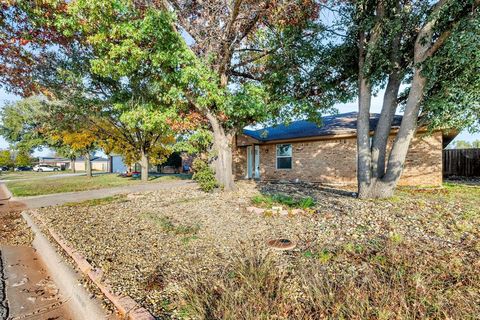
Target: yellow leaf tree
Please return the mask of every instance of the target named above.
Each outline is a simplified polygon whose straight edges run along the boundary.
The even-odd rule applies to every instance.
[[[46,133],[54,143],[62,145],[68,147],[72,152],[84,155],[86,163],[86,173],[87,177],[92,177],[91,157],[91,153],[96,149],[99,142],[97,136],[93,130],[92,131],[84,128],[73,131],[67,130],[63,130],[48,132]]]

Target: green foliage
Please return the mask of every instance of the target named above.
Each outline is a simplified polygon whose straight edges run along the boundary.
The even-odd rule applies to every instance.
[[[298,201],[298,206],[299,204],[300,208],[305,209],[314,207],[315,205],[316,204],[314,199],[310,197],[307,197],[303,198]]]
[[[38,97],[32,97],[8,104],[0,111],[0,117],[2,121],[0,128],[0,133],[9,143],[13,144],[18,148],[29,150],[46,145],[48,145],[47,139],[42,133],[42,121],[48,117],[45,106],[45,99]]]
[[[478,76],[480,68],[480,15],[477,10],[470,15],[458,22],[453,29],[450,36],[438,53],[426,62],[425,73],[429,79],[424,106],[424,116],[430,123],[431,128],[454,128],[461,129],[468,128],[472,131],[480,131],[480,77]]]
[[[209,192],[218,187],[218,182],[216,181],[215,174],[212,168],[208,165],[209,164],[202,159],[198,158],[194,160],[192,168],[194,173],[192,178],[199,184],[201,189],[206,192]]]
[[[283,194],[279,194],[267,195],[255,195],[252,199],[252,203],[259,205],[264,205],[270,208],[272,205],[279,204],[284,205],[290,208],[299,208],[306,209],[314,207],[316,203],[312,197],[308,197],[294,198],[290,196]]]
[[[12,167],[14,164],[11,152],[8,150],[1,150],[0,153],[0,166]]]
[[[255,195],[252,199],[252,203],[258,205],[264,204],[265,205],[270,206],[274,204],[272,197],[263,195]]]
[[[20,166],[31,166],[32,164],[32,158],[30,152],[27,151],[22,149],[18,151],[15,157],[15,166],[19,167]]]
[[[309,22],[305,24],[285,27],[279,32],[275,30],[265,30],[257,39],[259,47],[276,48],[281,45],[282,50],[275,50],[264,59],[264,69],[262,82],[271,99],[283,105],[275,115],[282,121],[288,122],[298,117],[305,116],[314,121],[319,121],[320,113],[332,111],[334,104],[338,102],[347,102],[356,96],[356,74],[355,74],[357,58],[355,50],[351,50],[349,43],[331,43],[329,39],[333,35],[324,31],[326,27],[321,20],[314,22]]]
[[[456,149],[463,149],[476,148],[480,148],[480,140],[477,140],[470,142],[462,140],[459,140],[454,143],[453,143],[451,148]]]
[[[200,128],[192,133],[181,136],[177,139],[177,143],[175,144],[174,149],[179,152],[184,151],[190,154],[199,154],[206,153],[210,148],[212,144],[213,140],[213,136],[211,131],[204,129]]]

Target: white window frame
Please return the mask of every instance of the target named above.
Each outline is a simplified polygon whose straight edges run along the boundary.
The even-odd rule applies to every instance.
[[[282,144],[276,144],[275,153],[276,155],[275,160],[275,164],[276,170],[292,170],[293,168],[293,145],[290,143],[284,143]],[[289,168],[278,168],[278,159],[280,158],[291,158],[291,167]],[[279,156],[278,153],[278,148],[279,146],[283,146],[285,145],[290,145],[290,148],[291,152],[290,156]]]

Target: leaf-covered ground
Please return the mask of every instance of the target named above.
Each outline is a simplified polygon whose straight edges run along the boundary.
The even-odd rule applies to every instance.
[[[236,314],[245,319],[264,319],[375,318],[379,319],[452,318],[457,319],[474,318],[480,312],[480,187],[475,185],[449,184],[439,189],[401,189],[394,198],[386,200],[357,200],[349,191],[318,188],[312,185],[267,184],[258,186],[244,182],[234,194],[204,193],[192,185],[163,192],[136,194],[104,201],[37,210],[53,228],[62,234],[95,265],[103,269],[108,280],[117,293],[128,294],[159,317],[228,319]],[[315,200],[315,209],[299,215],[257,215],[246,211],[258,193],[287,195],[295,199],[310,197]],[[286,252],[273,251],[265,243],[272,238],[287,238],[298,243],[294,250]]]

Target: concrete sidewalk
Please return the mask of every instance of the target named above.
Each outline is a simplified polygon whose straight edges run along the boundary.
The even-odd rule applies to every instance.
[[[172,188],[183,186],[193,183],[195,183],[189,180],[178,180],[180,181],[164,182],[157,182],[159,183],[152,182],[144,184],[137,184],[133,185],[84,191],[43,195],[28,197],[16,197],[11,199],[12,201],[22,203],[28,208],[36,208],[60,205],[72,202],[80,202],[88,200],[103,198],[120,194],[161,190],[168,190]]]

